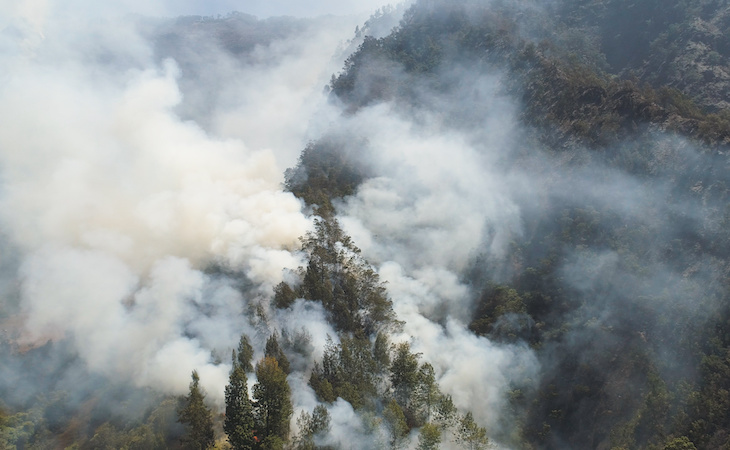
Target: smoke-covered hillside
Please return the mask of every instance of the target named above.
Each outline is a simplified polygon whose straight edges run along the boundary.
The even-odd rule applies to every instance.
[[[244,13],[171,18],[176,10],[99,9],[23,2],[3,8],[0,60],[7,69],[0,79],[0,325],[0,443],[6,448],[336,448],[683,449],[722,448],[730,444],[730,310],[727,305],[730,244],[728,72],[730,51],[724,31],[730,6],[724,1],[420,0],[375,10],[370,17],[258,18]]]

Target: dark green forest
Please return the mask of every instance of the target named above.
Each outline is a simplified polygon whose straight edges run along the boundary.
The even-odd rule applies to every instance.
[[[193,371],[188,394],[177,397],[134,385],[108,385],[102,376],[68,372],[78,362],[63,341],[28,348],[0,334],[0,356],[19,360],[32,383],[48,385],[26,393],[12,388],[21,381],[0,368],[0,448],[137,449],[167,448],[302,449],[350,448],[335,431],[343,424],[331,412],[345,402],[362,425],[352,437],[363,448],[657,449],[730,449],[730,82],[730,2],[723,0],[512,0],[417,0],[407,8],[383,8],[354,34],[340,72],[334,73],[324,95],[343,118],[303,146],[296,164],[285,171],[282,189],[298,198],[313,227],[299,239],[300,265],[245,313],[261,335],[238,333],[232,354],[216,355],[219,364],[231,364],[223,409],[207,403],[201,373]],[[513,197],[520,212],[520,231],[510,234],[497,257],[498,224],[486,225],[481,243],[454,273],[464,290],[462,322],[475,343],[532,354],[536,369],[523,379],[507,380],[498,396],[505,401],[485,412],[465,408],[446,372],[402,336],[408,324],[398,315],[401,291],[383,279],[385,253],[371,252],[347,232],[360,194],[387,175],[368,128],[357,126],[373,110],[415,122],[414,128],[460,135],[497,169],[482,174],[510,187],[514,178],[529,186]],[[156,42],[157,57],[183,56],[198,34],[210,33],[236,58],[248,61],[261,57],[255,46],[299,32],[305,23],[291,19],[259,21],[244,14],[223,18],[186,18],[144,30]],[[306,329],[295,335],[268,325],[301,305],[321,311],[334,332],[318,350]],[[233,279],[237,290],[253,297],[252,280],[212,260],[205,274]],[[422,315],[445,330],[449,329],[449,300]],[[34,374],[33,365],[63,354],[57,374]],[[406,235],[379,236],[395,253],[414,237]],[[501,131],[489,123],[504,123],[511,133],[495,150],[489,140]],[[316,402],[301,408],[302,385],[309,387]],[[387,34],[377,25],[402,14],[399,23]],[[181,82],[192,90],[198,74]],[[386,156],[395,158],[400,150],[394,146]]]

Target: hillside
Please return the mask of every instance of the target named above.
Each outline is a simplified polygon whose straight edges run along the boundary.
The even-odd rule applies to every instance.
[[[726,32],[730,4],[723,0],[632,1],[628,0],[417,0],[409,6],[385,7],[335,45],[339,19],[258,18],[239,13],[217,18],[135,19],[134,28],[145,49],[125,58],[87,58],[88,71],[57,90],[83,100],[82,120],[65,124],[82,137],[69,138],[55,122],[35,122],[49,107],[13,77],[0,102],[38,101],[38,112],[0,113],[24,130],[44,128],[50,139],[22,147],[13,135],[0,134],[0,147],[17,145],[31,155],[54,143],[60,150],[36,173],[33,159],[23,165],[1,151],[5,229],[2,286],[0,353],[9,363],[0,370],[0,444],[8,448],[315,448],[704,449],[730,446],[730,208],[730,43]],[[78,88],[99,73],[109,73],[109,85]],[[133,61],[121,76],[118,61]]]

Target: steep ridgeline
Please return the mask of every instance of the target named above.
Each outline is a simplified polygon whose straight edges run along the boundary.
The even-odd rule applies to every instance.
[[[534,389],[510,393],[512,422],[494,436],[505,445],[520,448],[717,448],[730,444],[730,403],[723,394],[730,386],[730,311],[727,307],[730,240],[730,172],[726,153],[730,142],[730,117],[719,98],[726,98],[723,88],[682,76],[681,61],[688,58],[699,68],[711,57],[717,65],[704,70],[719,74],[728,65],[722,32],[713,40],[716,55],[689,52],[725,19],[725,2],[672,2],[671,8],[654,2],[555,2],[545,9],[533,2],[416,1],[390,36],[365,39],[331,83],[332,95],[354,117],[365,109],[386,103],[397,111],[429,111],[448,129],[469,132],[479,126],[484,105],[440,101],[446,97],[460,98],[474,70],[496,75],[502,94],[516,101],[521,136],[505,163],[510,172],[529,175],[539,197],[521,202],[523,229],[499,264],[484,251],[461,276],[480,291],[473,311],[472,332],[499,342],[527,342],[537,354],[543,369]],[[288,180],[290,190],[329,218],[336,198],[354,194],[362,181],[377,174],[361,163],[367,149],[323,141],[308,146]],[[359,405],[363,402],[324,361],[315,370],[311,383],[322,399],[344,397]],[[330,361],[343,361],[356,345],[345,340],[326,351]],[[667,44],[682,48],[664,56],[651,50]],[[317,273],[317,263],[309,265],[303,279]],[[360,379],[356,392],[374,389]],[[340,330],[362,320],[345,318]],[[377,371],[378,359],[373,352],[370,374]],[[318,226],[336,226],[334,219],[326,218]],[[317,240],[305,239],[305,249]],[[316,294],[326,300],[336,294]]]
[[[308,382],[321,402],[331,404],[339,399],[346,401],[361,415],[371,421],[368,439],[390,448],[400,448],[409,441],[408,436],[412,430],[418,430],[420,449],[438,448],[442,441],[463,443],[476,449],[488,446],[486,430],[475,423],[470,413],[459,415],[450,397],[440,391],[433,368],[428,362],[419,363],[420,355],[412,352],[408,343],[389,344],[389,334],[400,328],[384,285],[372,266],[360,256],[360,251],[343,231],[334,215],[332,201],[354,192],[354,187],[363,179],[362,168],[351,167],[351,160],[330,141],[309,144],[304,151],[296,168],[287,172],[287,187],[302,198],[319,216],[315,221],[315,230],[302,238],[302,248],[308,258],[307,266],[301,268],[295,283],[282,282],[275,288],[274,305],[278,308],[288,308],[298,299],[320,302],[328,313],[329,320],[338,332],[338,343],[329,340],[321,360],[315,362]],[[298,419],[302,433],[293,440],[297,448],[315,448],[313,442],[328,442],[328,429],[313,425],[318,414],[316,408],[311,415],[304,413]]]
[[[639,86],[637,79],[620,79],[600,69],[605,56],[598,47],[575,42],[581,40],[594,41],[593,36],[583,31],[584,22],[577,25],[551,19],[544,10],[527,0],[520,2],[451,2],[420,2],[406,12],[400,27],[382,39],[366,38],[357,51],[347,59],[344,69],[332,82],[333,93],[353,110],[370,104],[392,100],[428,107],[428,95],[423,95],[423,88],[449,93],[463,79],[441,76],[446,68],[464,65],[481,70],[502,70],[506,72],[504,89],[521,100],[524,106],[523,117],[526,123],[539,129],[549,144],[555,146],[575,141],[582,145],[604,146],[637,131],[637,127],[644,124],[698,138],[709,144],[728,144],[730,140],[730,118],[725,110],[715,114],[706,113],[687,96],[669,85]],[[619,15],[624,2],[616,2],[613,10]],[[567,1],[562,14],[569,16],[570,5]],[[458,117],[469,112],[448,111]]]
[[[302,267],[287,274],[268,297],[236,268],[216,268],[203,275],[242,305],[240,325],[248,331],[233,354],[225,396],[226,414],[215,414],[203,388],[207,373],[194,371],[187,396],[176,397],[90,375],[72,344],[65,339],[26,349],[7,339],[0,340],[0,358],[17,361],[16,371],[0,363],[0,374],[6,381],[0,405],[0,447],[5,448],[316,448],[464,448],[565,449],[697,449],[730,447],[730,207],[730,151],[728,2],[724,0],[512,0],[416,0],[390,32],[402,8],[381,10],[355,36],[359,45],[330,83],[330,101],[343,112],[320,138],[305,147],[296,166],[286,171],[286,189],[302,200],[315,225],[301,240]],[[233,13],[218,19],[196,17],[144,25],[157,61],[173,55],[181,71],[179,86],[183,99],[174,113],[208,131],[216,129],[209,114],[228,94],[222,83],[245,63],[266,68],[274,41],[302,36],[337,19],[258,19]],[[376,235],[391,225],[372,230],[370,247],[387,247],[370,260],[411,266],[426,278],[452,273],[442,303],[419,304],[418,315],[435,335],[459,321],[471,352],[482,348],[520,350],[530,355],[508,373],[510,351],[484,365],[461,362],[491,395],[470,392],[458,399],[459,378],[439,379],[448,365],[404,341],[406,323],[394,313],[399,302],[364,253],[344,226],[360,206],[383,222],[395,217],[376,208],[386,202],[422,215],[395,236]],[[317,327],[334,330],[323,348],[315,350],[308,332],[274,329],[303,309],[317,316]],[[461,221],[486,225],[467,227],[471,240],[438,226]],[[201,354],[211,370],[227,367],[220,354]],[[401,156],[404,151],[426,153],[427,169]],[[416,190],[453,190],[452,197],[418,197]],[[455,404],[488,405],[484,411],[457,411]],[[468,262],[444,254],[459,245]],[[530,380],[513,383],[508,377],[522,369]],[[431,267],[421,260],[442,258],[445,263]],[[447,172],[451,167],[470,168],[470,174]],[[450,209],[450,202],[463,201],[465,207]],[[230,72],[212,64],[226,60]],[[375,196],[359,198],[367,187]]]

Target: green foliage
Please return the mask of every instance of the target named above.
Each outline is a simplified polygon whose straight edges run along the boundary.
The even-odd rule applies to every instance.
[[[254,413],[257,435],[263,443],[264,448],[274,448],[281,443],[286,442],[289,432],[289,421],[293,411],[290,388],[286,379],[286,373],[280,368],[276,358],[267,356],[257,363],[255,371],[258,382],[253,386]]]
[[[417,384],[413,392],[410,403],[415,425],[419,426],[427,424],[432,424],[437,426],[441,429],[446,429],[453,426],[456,413],[456,409],[450,396],[442,394],[436,381],[433,367],[428,363],[423,363],[418,370]]]
[[[326,378],[319,363],[315,361],[309,381],[309,384],[315,392],[320,400],[324,402],[331,403],[337,399],[332,383]]]
[[[470,450],[481,450],[489,448],[489,442],[485,429],[478,426],[474,420],[471,412],[467,412],[461,419],[455,437],[456,443],[460,445],[463,448]]]
[[[531,8],[523,2],[419,1],[408,10],[398,28],[382,39],[366,37],[330,85],[349,113],[374,102],[393,101],[399,106],[428,109],[430,94],[450,95],[449,86],[465,84],[455,73],[489,67],[504,72],[499,88],[525,108],[517,110],[528,143],[517,161],[540,145],[558,157],[567,178],[595,162],[632,177],[647,193],[666,192],[669,214],[660,206],[621,200],[617,206],[572,198],[537,197],[540,207],[524,216],[523,236],[510,248],[499,285],[489,285],[477,300],[471,330],[497,340],[526,340],[544,365],[541,378],[525,386],[510,386],[509,407],[502,420],[524,430],[500,439],[519,448],[605,448],[611,440],[617,447],[661,449],[725,448],[730,442],[730,311],[705,307],[727,303],[727,255],[730,250],[726,147],[730,142],[730,113],[711,104],[727,92],[712,92],[716,73],[724,73],[729,45],[726,3],[707,0],[586,1],[562,0]],[[457,420],[453,400],[439,391],[433,368],[402,343],[391,350],[386,331],[397,324],[383,283],[336,221],[333,201],[354,194],[361,183],[373,174],[367,164],[367,141],[349,136],[328,136],[306,146],[296,167],[286,172],[286,187],[320,217],[301,245],[308,259],[295,283],[275,286],[273,305],[287,309],[298,298],[321,302],[339,333],[339,345],[329,341],[322,360],[315,363],[309,383],[323,402],[344,398],[364,416],[376,416],[379,405],[394,448],[402,445],[409,430],[420,426],[419,447],[435,448],[442,431],[456,424],[456,440],[462,448],[487,448],[486,430],[474,422],[471,412]],[[123,423],[101,414],[92,421],[77,417],[67,395],[49,395],[27,411],[0,414],[0,448],[48,448],[60,436],[78,448],[160,448],[173,446],[168,407],[159,407],[144,420]],[[291,357],[310,354],[308,339],[271,336],[266,344],[266,358],[257,365],[255,420],[260,448],[284,448],[291,410],[286,374],[290,369],[284,348]],[[234,447],[245,448],[252,435],[245,372],[252,372],[253,348],[242,335],[226,391],[227,409],[225,428]],[[194,372],[190,393],[180,411],[191,449],[211,446],[210,417]],[[325,407],[301,415],[297,446],[311,449],[316,435],[326,429]],[[615,255],[617,262],[579,271],[590,255]],[[222,36],[228,51],[241,56],[252,49]],[[668,144],[665,131],[703,146],[696,154],[682,138]],[[481,290],[488,280],[466,277],[464,281]],[[664,271],[683,281],[671,285]],[[586,184],[601,190],[604,179]],[[195,18],[198,28],[210,25]],[[709,163],[697,162],[714,153]]]
[[[423,88],[425,78],[430,86],[445,88],[437,77],[426,77],[442,69],[457,65],[465,58],[470,58],[473,66],[481,62],[503,67],[509,74],[506,81],[509,91],[522,99],[526,107],[522,116],[528,124],[537,127],[544,141],[556,148],[577,143],[597,148],[617,142],[620,138],[636,135],[639,123],[653,123],[665,128],[701,139],[710,144],[730,143],[730,124],[704,112],[689,98],[696,97],[673,88],[654,91],[650,86],[638,87],[639,79],[622,80],[601,71],[612,66],[615,74],[621,73],[616,64],[628,64],[623,69],[643,72],[642,64],[653,57],[649,44],[678,21],[690,21],[698,10],[687,6],[667,8],[660,2],[651,1],[652,7],[630,5],[632,12],[627,19],[623,0],[587,3],[565,0],[547,8],[558,8],[552,17],[524,11],[507,3],[486,6],[473,2],[417,2],[407,11],[401,24],[391,35],[380,39],[367,38],[346,62],[342,73],[333,79],[332,91],[355,109],[373,102],[392,100],[415,104],[424,96],[416,89]],[[726,100],[721,96],[707,97],[700,73],[690,72],[700,80],[684,83],[709,102],[719,103]],[[717,37],[708,34],[698,46],[717,46]],[[532,29],[533,41],[518,32],[525,21]],[[724,62],[717,50],[707,52],[706,61]],[[663,51],[673,43],[671,38],[655,47]],[[666,59],[651,62],[659,69],[668,66]],[[633,19],[643,22],[640,26],[625,28]],[[663,80],[680,78],[675,72],[673,77],[661,76]],[[686,43],[692,33],[684,33],[682,38]],[[656,81],[648,74],[643,81]],[[673,38],[680,32],[679,28],[671,33]]]
[[[402,447],[405,443],[405,439],[408,432],[408,426],[402,409],[395,400],[391,400],[386,406],[383,412],[383,418],[384,424],[390,435],[389,445],[391,449],[397,449]]]
[[[276,358],[279,368],[286,374],[290,374],[290,365],[288,359],[284,353],[278,341],[278,333],[274,332],[267,340],[264,353],[266,357]]]
[[[330,431],[330,417],[329,413],[324,405],[317,405],[311,414],[305,411],[302,412],[297,420],[297,424],[299,429],[299,434],[294,440],[294,447],[298,450],[312,450],[316,449],[315,440],[316,436],[324,436]]]
[[[254,353],[253,348],[248,338],[245,334],[242,334],[239,341],[237,358],[234,358],[233,364],[239,366],[243,369],[245,373],[249,373],[253,372],[253,367],[252,362]]]
[[[378,372],[378,367],[373,353],[374,347],[367,338],[349,337],[343,336],[340,343],[336,344],[328,337],[321,364],[315,364],[310,379],[310,384],[322,401],[331,402],[340,397],[349,402],[356,409],[363,407],[377,395],[376,383]]]
[[[680,436],[682,437],[675,438],[666,443],[662,449],[663,450],[697,450],[696,446],[685,436]]]
[[[234,358],[233,365],[229,378],[229,382],[225,389],[225,401],[226,405],[225,418],[223,428],[228,436],[228,440],[234,450],[251,449],[255,443],[254,434],[254,425],[253,407],[249,397],[247,379],[246,373],[242,364]]]
[[[390,380],[393,392],[394,399],[401,405],[407,409],[410,409],[412,397],[419,381],[419,367],[418,360],[421,355],[410,352],[410,346],[406,341],[395,346],[394,354],[390,371]]]
[[[274,290],[274,304],[277,308],[284,309],[290,307],[297,298],[296,293],[287,283],[283,281],[277,285]]]
[[[438,449],[441,441],[441,432],[438,426],[430,423],[426,423],[420,429],[418,441],[417,450],[431,450]]]
[[[312,335],[304,326],[299,329],[292,332],[285,329],[282,333],[281,340],[282,349],[285,349],[287,353],[291,355],[294,362],[297,366],[290,364],[291,370],[304,370],[304,365],[311,360],[314,349],[312,342]]]
[[[262,450],[283,450],[286,441],[279,436],[275,435],[269,435],[262,438],[258,443],[256,448]]]
[[[297,166],[292,169],[287,169],[285,176],[285,188],[304,201],[307,205],[315,208],[315,213],[323,217],[331,217],[335,211],[332,205],[333,200],[353,194],[358,186],[366,177],[368,173],[358,156],[364,144],[355,141],[334,136],[330,136],[308,144],[301,154]]]
[[[433,367],[427,362],[420,366],[418,371],[416,388],[414,389],[412,402],[416,419],[418,423],[430,423],[432,419],[432,415],[435,409],[441,394],[438,385],[436,381]]]
[[[197,371],[193,371],[188,395],[182,399],[178,413],[178,421],[185,425],[186,433],[183,441],[185,448],[193,450],[202,450],[210,448],[214,445],[214,435],[211,411],[204,403],[205,394],[199,384],[199,378]]]
[[[384,373],[390,366],[390,347],[387,334],[380,332],[377,333],[373,348],[373,357],[375,361],[377,373]]]
[[[130,450],[163,449],[168,448],[160,436],[155,434],[149,425],[141,425],[128,431],[120,430],[111,424],[107,422],[96,428],[94,434],[87,444],[81,447],[84,448],[106,450]]]
[[[706,1],[591,2],[567,0],[545,6],[553,16],[536,15],[528,8],[515,12],[514,2],[492,2],[488,8],[477,2],[416,1],[393,34],[381,39],[366,39],[332,83],[333,92],[353,110],[374,102],[387,101],[417,108],[424,94],[449,92],[440,74],[468,61],[471,68],[481,62],[504,70],[503,87],[525,107],[518,112],[529,135],[560,158],[568,175],[580,170],[581,165],[595,161],[634,177],[650,192],[663,190],[667,179],[673,187],[666,200],[683,211],[701,198],[703,212],[724,206],[729,191],[716,180],[713,189],[705,186],[718,166],[726,166],[725,156],[699,168],[691,157],[679,156],[684,147],[670,140],[658,143],[656,130],[667,131],[709,146],[700,152],[723,152],[730,141],[730,121],[725,113],[707,114],[689,87],[708,84],[675,76],[675,84],[665,88],[655,82],[676,75],[677,57],[686,48],[708,47],[707,55],[687,60],[684,66],[721,63],[726,53],[718,44],[727,40],[720,32],[694,46],[685,45],[708,30],[727,28],[712,23],[722,4]],[[526,410],[526,439],[546,448],[564,442],[576,448],[597,448],[617,433],[625,437],[622,445],[658,446],[669,433],[685,434],[700,448],[718,448],[725,444],[727,407],[724,394],[725,354],[714,354],[706,360],[701,383],[692,397],[678,394],[683,376],[668,359],[697,364],[702,356],[697,347],[702,340],[694,330],[682,328],[691,321],[673,308],[678,304],[660,275],[666,269],[687,281],[709,266],[702,259],[725,260],[725,234],[710,231],[728,222],[721,212],[697,227],[680,225],[684,213],[664,216],[652,205],[618,215],[613,207],[566,199],[543,199],[548,203],[565,204],[565,210],[548,212],[526,224],[524,241],[510,254],[503,286],[489,286],[478,300],[470,328],[479,334],[507,341],[526,340],[542,358],[550,354],[550,368],[535,394],[516,386],[511,400],[517,415]],[[566,281],[574,254],[616,254],[618,269],[604,271],[589,292],[575,292]],[[410,426],[421,420],[412,408],[416,390],[398,380],[394,394]],[[312,265],[308,281],[319,285],[323,302],[332,302],[338,290],[320,266]],[[695,303],[710,294],[698,294],[701,289],[683,296]],[[617,386],[623,386],[623,402],[613,402]],[[333,384],[326,380],[318,392],[328,391]],[[657,362],[658,367],[638,362],[641,358]],[[727,271],[726,263],[719,263],[716,270]],[[530,36],[518,32],[530,28]],[[674,356],[666,359],[669,347]]]
[[[477,308],[474,314],[474,319],[469,326],[471,330],[480,335],[488,335],[492,332],[495,322],[502,316],[509,313],[519,314],[523,314],[527,312],[526,304],[516,290],[503,286],[499,285],[488,288],[482,295],[477,305]]]
[[[22,412],[12,415],[5,415],[3,418],[3,423],[0,429],[0,443],[3,449],[7,449],[24,448],[27,444],[31,442],[36,432],[38,425],[34,417],[28,413]]]
[[[368,336],[376,333],[382,328],[395,323],[391,300],[387,296],[385,289],[376,272],[360,255],[360,250],[351,242],[351,238],[343,232],[335,218],[315,220],[315,231],[308,234],[302,241],[302,248],[310,257],[298,293],[300,297],[322,302],[336,328],[342,332],[360,334]]]

